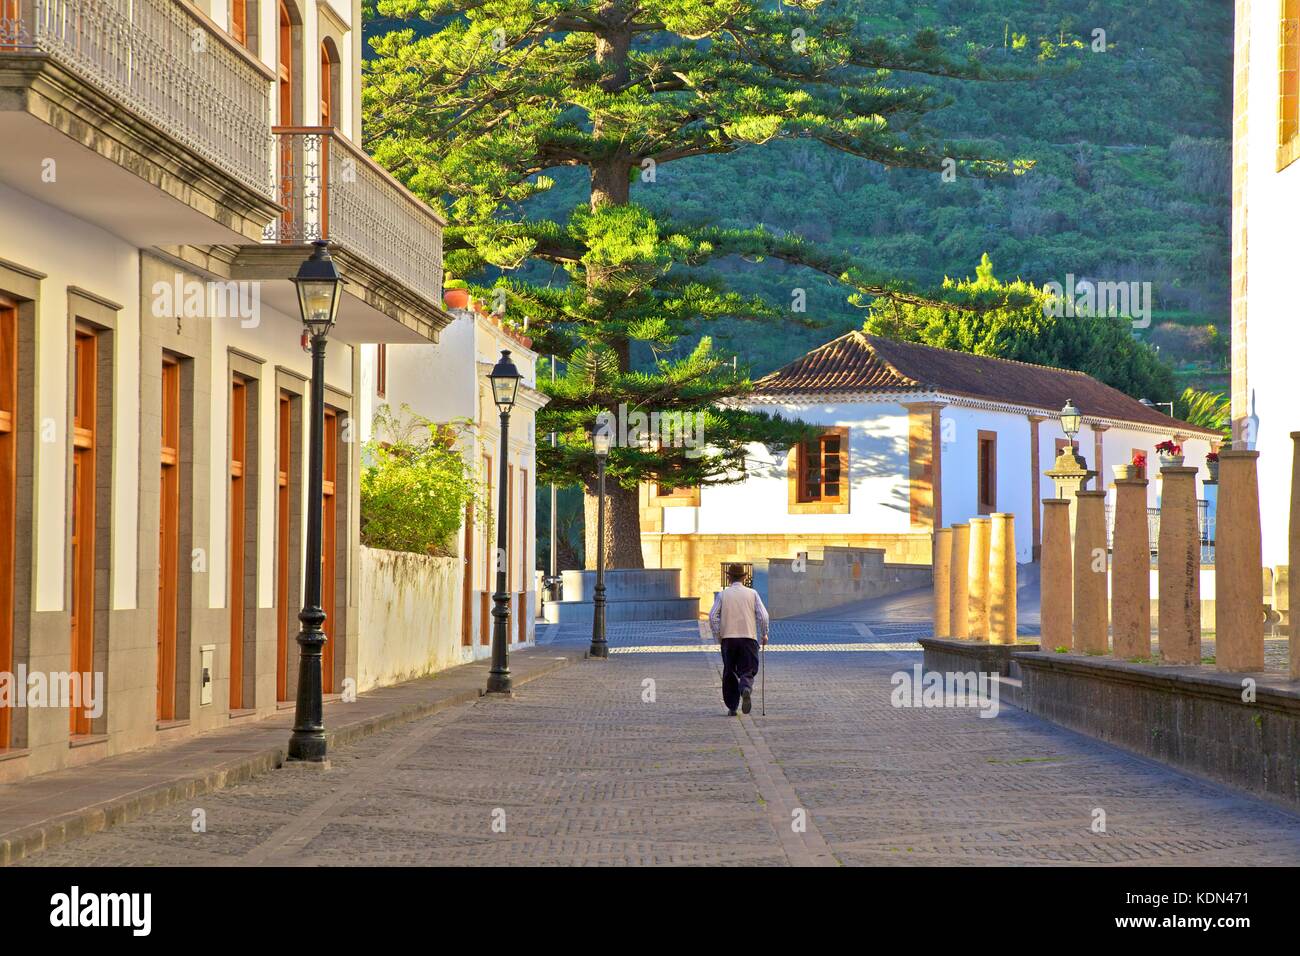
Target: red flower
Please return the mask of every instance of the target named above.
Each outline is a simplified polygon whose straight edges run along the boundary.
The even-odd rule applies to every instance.
[[[1217,463],[1219,460],[1219,454],[1216,452],[1211,452],[1207,455],[1206,460],[1208,462]]]
[[[1159,453],[1175,456],[1182,454],[1182,446],[1171,440],[1166,440],[1156,445],[1155,450]]]
[[[1131,464],[1138,468],[1145,468],[1147,464],[1147,457],[1145,452],[1134,452]]]

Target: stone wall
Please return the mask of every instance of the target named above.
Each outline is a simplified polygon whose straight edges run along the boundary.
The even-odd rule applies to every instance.
[[[765,534],[743,535],[717,534],[669,534],[642,532],[642,547],[646,568],[678,568],[682,570],[681,595],[699,597],[706,605],[721,585],[722,565],[729,562],[757,563],[781,558],[792,559],[801,553],[830,548],[882,549],[884,560],[893,564],[924,568],[928,573],[931,560],[931,537],[930,533],[868,534]]]
[[[1199,667],[1145,665],[1067,654],[1017,652],[1012,656],[1023,683],[1017,706],[1067,727],[1180,768],[1293,806],[1300,803],[1300,687],[1281,676],[1227,674]]]
[[[810,549],[804,557],[770,559],[764,562],[755,561],[755,587],[760,589],[770,613],[776,619],[836,608],[842,605],[928,586],[932,583],[932,572],[929,566],[886,562],[886,550],[878,548],[824,547]],[[765,578],[765,589],[759,582]]]
[[[462,662],[461,631],[461,605],[462,567],[459,557],[434,557],[362,547],[359,578],[360,600],[360,622],[358,638],[358,692],[427,675]]]

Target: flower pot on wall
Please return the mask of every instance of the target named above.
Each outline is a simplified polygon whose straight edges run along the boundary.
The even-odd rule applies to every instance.
[[[1209,474],[1209,480],[1217,482],[1219,478],[1219,461],[1206,461],[1206,467]]]
[[[444,301],[447,307],[451,309],[467,309],[469,302],[469,293],[467,288],[448,288],[444,290]]]
[[[1131,464],[1118,464],[1112,466],[1113,473],[1116,480],[1125,480],[1140,478],[1138,467]]]
[[[1183,465],[1185,457],[1181,454],[1175,455],[1162,454],[1158,456],[1162,467],[1179,467]]]

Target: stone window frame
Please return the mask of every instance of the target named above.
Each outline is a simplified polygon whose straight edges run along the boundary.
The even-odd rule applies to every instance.
[[[95,502],[93,627],[93,661],[95,672],[104,674],[106,691],[109,670],[112,597],[115,592],[113,550],[116,521],[113,506],[115,491],[115,459],[114,428],[116,413],[117,322],[123,306],[79,287],[67,286],[67,391],[65,449],[64,607],[71,613],[73,576],[71,538],[74,501],[73,470],[74,445],[72,424],[75,406],[76,333],[79,326],[93,328],[96,334],[96,365]],[[91,721],[91,732],[87,737],[69,736],[70,747],[107,739],[113,697],[106,692],[102,713]]]
[[[36,551],[42,543],[38,535],[37,484],[35,480],[37,420],[36,361],[36,332],[40,314],[41,284],[48,275],[0,258],[0,293],[16,304],[18,362],[16,436],[15,541],[13,569],[14,577],[12,652],[12,665],[30,664],[37,564]],[[8,747],[0,746],[0,760],[28,754],[28,708],[13,708]],[[16,573],[19,568],[27,568],[27,574]]]

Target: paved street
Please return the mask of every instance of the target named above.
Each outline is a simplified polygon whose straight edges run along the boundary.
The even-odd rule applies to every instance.
[[[327,775],[285,769],[38,854],[18,865],[691,864],[1300,864],[1300,818],[1088,740],[1006,706],[991,720],[967,709],[900,709],[890,706],[890,675],[921,660],[913,642],[923,624],[778,621],[767,661],[767,717],[728,718],[720,707],[718,654],[702,645],[696,624],[611,625],[611,660],[580,662],[522,687],[515,701],[479,700],[339,748]],[[542,638],[559,646],[583,639],[580,628]],[[1096,810],[1105,811],[1105,833],[1092,830]],[[193,832],[197,810],[205,816],[206,832]]]

